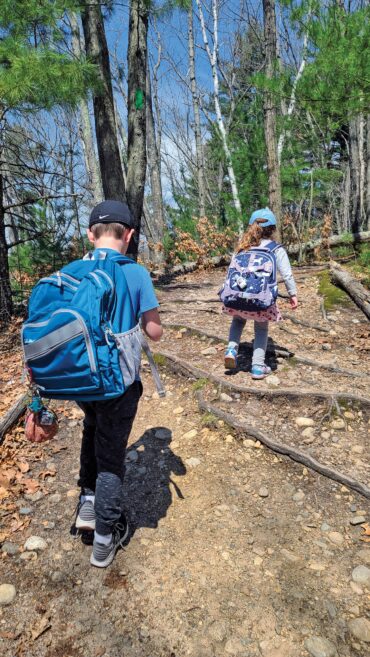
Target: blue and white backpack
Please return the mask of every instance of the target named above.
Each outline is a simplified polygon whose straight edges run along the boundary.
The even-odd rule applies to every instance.
[[[225,282],[219,293],[220,299],[226,308],[242,311],[260,311],[268,309],[276,302],[278,292],[277,279],[277,266],[275,252],[281,245],[272,241],[265,246],[253,247],[246,251],[242,251],[233,255],[227,274]]]
[[[140,325],[120,335],[112,331],[116,302],[116,280],[120,276],[120,289],[130,297],[123,266],[131,261],[123,256],[108,258],[103,250],[96,259],[89,253],[84,259],[72,262],[61,270],[40,280],[30,296],[28,320],[22,326],[22,342],[26,369],[30,376],[31,383],[35,385],[42,397],[86,401],[119,397],[138,376],[140,367],[142,337]]]

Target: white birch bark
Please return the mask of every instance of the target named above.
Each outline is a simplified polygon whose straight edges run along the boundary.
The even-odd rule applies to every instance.
[[[196,0],[201,25],[203,40],[211,67],[214,92],[214,100],[216,117],[217,123],[226,160],[228,174],[235,208],[240,215],[241,213],[241,207],[236,179],[232,163],[232,158],[227,139],[227,134],[224,121],[222,115],[219,97],[219,80],[217,67],[218,49],[218,11],[217,0],[212,0],[213,32],[213,47],[211,48],[209,43],[201,0]],[[241,220],[239,227],[241,229]]]
[[[188,11],[188,37],[189,59],[189,66],[190,82],[192,98],[194,119],[194,129],[196,152],[197,178],[198,182],[199,210],[199,217],[205,216],[205,191],[204,168],[204,161],[202,148],[201,133],[200,118],[199,101],[196,82],[195,63],[195,53],[193,27],[193,9],[191,5]]]

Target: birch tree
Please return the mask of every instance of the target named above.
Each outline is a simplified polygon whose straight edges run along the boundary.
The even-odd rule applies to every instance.
[[[205,202],[206,192],[205,187],[204,164],[204,156],[202,146],[200,112],[198,92],[196,80],[194,39],[193,26],[193,8],[191,4],[188,11],[188,41],[189,63],[189,70],[193,109],[194,121],[194,128],[196,155],[196,162],[199,202],[199,216],[202,217],[206,215]]]

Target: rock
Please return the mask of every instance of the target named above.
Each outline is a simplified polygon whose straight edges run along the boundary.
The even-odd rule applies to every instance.
[[[211,347],[206,348],[201,351],[202,355],[215,355],[217,354],[217,350],[216,348],[211,346]]]
[[[351,504],[350,507],[350,511],[353,513],[357,511],[357,505],[353,504]]]
[[[1,552],[11,555],[14,555],[19,553],[19,545],[12,543],[9,541],[5,541],[2,546],[1,548]]]
[[[19,510],[19,514],[22,515],[29,515],[33,513],[33,509],[30,507],[21,507]]]
[[[36,502],[40,500],[44,497],[44,495],[41,491],[37,491],[34,493],[30,494],[26,494],[24,495],[25,499],[26,499],[32,502]]]
[[[269,493],[267,487],[263,486],[259,488],[258,495],[263,498],[264,498],[268,497]]]
[[[300,427],[313,427],[314,425],[314,421],[312,418],[304,417],[298,417],[295,419],[295,423]]]
[[[227,633],[227,625],[224,621],[220,620],[222,621],[214,621],[208,628],[208,633],[210,637],[214,640],[218,642],[222,642],[225,638]]]
[[[339,546],[343,544],[344,540],[344,538],[342,534],[338,532],[334,531],[328,533],[328,537],[330,541],[334,544]]]
[[[5,583],[1,585],[0,586],[0,606],[3,606],[8,605],[12,603],[16,596],[16,590],[14,586],[15,585]]]
[[[318,562],[312,562],[309,564],[309,568],[314,571],[319,572],[326,570],[327,566],[325,564]]]
[[[239,655],[245,654],[245,645],[243,645],[242,641],[236,637],[230,637],[226,642],[224,648],[225,653],[236,657]]]
[[[72,490],[67,491],[66,495],[68,499],[69,498],[78,497],[80,494],[80,490],[78,489],[70,489]]]
[[[351,589],[358,595],[363,595],[363,590],[360,585],[352,581],[351,580],[350,585]]]
[[[138,461],[139,456],[136,450],[130,450],[126,455],[125,460],[126,462],[135,463]]]
[[[308,427],[304,429],[301,435],[304,437],[306,437],[310,438],[314,436],[314,428],[312,427]]]
[[[165,428],[160,428],[155,430],[155,438],[159,440],[170,440],[171,438],[171,432],[169,429]]]
[[[353,581],[359,584],[361,584],[370,585],[370,568],[364,565],[360,565],[356,567],[355,567],[352,572],[352,577]]]
[[[331,344],[329,343],[323,343],[322,346],[322,350],[327,351],[331,350],[332,348]]]
[[[21,553],[19,558],[23,561],[32,561],[37,559],[37,552],[35,551],[28,551]]]
[[[271,375],[266,378],[266,380],[267,384],[273,386],[277,386],[280,384],[280,380],[278,376],[275,375]]]
[[[337,657],[337,651],[335,645],[330,641],[324,638],[316,636],[314,636],[307,639],[304,643],[305,647],[312,657]]]
[[[60,502],[62,498],[61,494],[59,493],[55,493],[51,495],[50,495],[48,499],[52,504],[56,504]]]
[[[195,438],[198,434],[198,432],[196,429],[192,429],[183,435],[183,439],[188,440],[186,439],[191,439]]]
[[[51,580],[55,583],[60,583],[64,581],[65,580],[65,576],[62,572],[58,571],[54,571],[51,576]]]
[[[24,549],[28,551],[42,551],[46,549],[47,547],[47,543],[43,538],[36,536],[30,536],[26,541],[24,545]]]
[[[363,446],[359,445],[355,445],[351,447],[351,451],[356,454],[362,454],[364,450]]]
[[[190,467],[195,467],[199,466],[201,462],[199,458],[193,457],[189,457],[191,458],[185,459],[185,463]]]
[[[299,561],[299,557],[292,552],[285,548],[283,548],[280,550],[280,554],[283,558],[292,563],[297,563],[295,562]]]
[[[176,415],[180,415],[184,412],[184,408],[180,406],[178,407],[177,407],[173,410],[173,414]]]
[[[345,417],[349,419],[355,419],[355,416],[353,412],[349,411],[345,411],[344,414]]]
[[[220,396],[220,401],[224,401],[223,402],[229,403],[233,402],[233,398],[229,395],[225,393],[221,393]]]
[[[244,439],[243,442],[243,446],[246,447],[254,447],[255,445],[255,441],[251,439]]]
[[[324,522],[323,522],[321,526],[321,530],[322,532],[326,532],[330,530],[331,528],[331,527],[328,523]]]
[[[330,425],[332,429],[337,430],[343,430],[346,428],[345,421],[341,418],[336,418],[334,419],[333,419]]]
[[[366,518],[363,516],[358,515],[360,516],[355,516],[350,519],[350,524],[355,526],[358,525],[362,524],[366,522]]]
[[[320,435],[324,440],[329,440],[330,438],[330,433],[326,431],[322,431]]]
[[[302,502],[305,497],[305,493],[304,495],[303,491],[300,490],[292,496],[293,501],[298,502]]]
[[[350,633],[357,639],[365,642],[370,643],[370,621],[363,617],[359,617],[361,618],[356,618],[349,621],[348,626]]]
[[[234,436],[230,434],[228,434],[225,439],[225,443],[226,442],[230,444],[234,442]]]
[[[263,561],[263,558],[260,556],[256,556],[254,559],[254,565],[258,567],[262,565]]]
[[[357,558],[363,562],[369,565],[370,565],[370,549],[368,548],[362,548],[357,554]]]

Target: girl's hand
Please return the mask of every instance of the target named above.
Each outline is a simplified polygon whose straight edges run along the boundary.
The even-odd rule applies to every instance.
[[[298,301],[297,296],[291,296],[290,299],[290,305],[293,310],[295,310],[296,309],[298,305]]]

